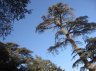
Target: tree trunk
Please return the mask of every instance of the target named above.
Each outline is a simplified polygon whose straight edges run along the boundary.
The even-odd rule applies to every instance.
[[[77,54],[78,54],[80,58],[80,60],[81,58],[84,63],[87,69],[89,69],[89,71],[96,71],[96,65],[89,62],[86,58],[82,57],[78,50],[79,48],[75,43],[74,41],[67,32],[64,28],[61,28],[61,30],[67,38],[73,47],[75,51],[76,49]]]
[[[96,64],[93,64],[91,63],[89,71],[96,71]]]

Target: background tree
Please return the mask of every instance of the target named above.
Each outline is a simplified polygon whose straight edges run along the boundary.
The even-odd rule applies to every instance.
[[[0,0],[0,37],[5,37],[10,34],[13,28],[13,23],[15,20],[19,20],[25,17],[25,14],[28,13],[28,14],[31,13],[31,10],[28,10],[27,7],[30,1],[31,0]]]
[[[26,65],[31,62],[32,62],[33,58],[31,55],[32,51],[29,50],[25,48],[17,48],[20,46],[14,43],[1,43],[0,41],[0,50],[1,48],[0,53],[0,71],[25,71],[21,69],[26,69],[26,66],[24,65]]]
[[[34,60],[32,64],[29,64],[29,71],[65,71],[63,70],[59,67],[58,67],[49,60],[44,60],[40,57],[36,57],[35,59],[34,57]]]
[[[58,3],[54,5],[53,6],[48,8],[48,13],[47,15],[42,17],[43,18],[43,22],[38,25],[36,29],[38,32],[42,32],[48,29],[52,29],[52,28],[57,30],[56,34],[55,35],[55,45],[50,47],[48,50],[48,51],[52,52],[56,51],[57,53],[57,49],[60,47],[64,46],[68,43],[70,43],[73,47],[73,48],[79,56],[80,58],[83,62],[87,69],[89,69],[91,71],[96,71],[96,66],[95,64],[93,68],[93,64],[90,63],[89,60],[81,56],[80,50],[81,52],[81,50],[82,49],[77,46],[75,40],[71,37],[75,36],[74,37],[87,34],[87,33],[91,33],[92,31],[96,29],[96,23],[92,22],[88,22],[87,18],[89,17],[85,16],[81,16],[77,18],[74,18],[73,11],[72,7],[71,9],[67,4],[59,3]]]
[[[58,67],[49,60],[44,60],[40,57],[33,58],[33,57],[31,53],[33,52],[25,48],[20,48],[19,45],[18,45],[15,43],[4,43],[0,42],[0,71],[65,71],[63,70],[59,67]]]

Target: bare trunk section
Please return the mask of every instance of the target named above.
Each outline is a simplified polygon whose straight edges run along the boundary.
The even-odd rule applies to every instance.
[[[79,48],[75,43],[74,41],[67,32],[64,28],[61,28],[61,30],[68,39],[71,44],[76,51],[80,58],[80,60],[81,58],[84,63],[87,69],[88,67],[89,71],[96,71],[96,65],[93,64],[89,62],[86,58],[82,57],[78,50]]]
[[[91,63],[89,71],[96,71],[96,64],[93,64]]]

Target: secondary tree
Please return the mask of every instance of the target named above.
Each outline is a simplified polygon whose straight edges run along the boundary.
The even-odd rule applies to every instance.
[[[88,22],[87,18],[89,17],[85,16],[82,16],[75,18],[74,17],[73,9],[66,4],[60,3],[58,3],[48,8],[48,14],[46,16],[42,16],[43,20],[43,22],[38,25],[36,29],[38,32],[43,32],[48,29],[56,29],[57,33],[56,31],[55,38],[55,45],[50,47],[48,50],[51,52],[57,51],[57,49],[61,47],[67,45],[65,44],[70,43],[72,46],[74,50],[78,54],[80,58],[83,62],[85,67],[90,71],[96,71],[96,65],[91,63],[87,58],[83,57],[82,56],[80,50],[81,52],[81,48],[78,47],[75,41],[72,37],[74,36],[74,37],[82,35],[89,33],[90,33],[94,30],[96,29],[96,23],[92,22]]]
[[[38,57],[34,58],[34,60],[32,64],[29,64],[28,68],[29,66],[29,71],[66,71],[64,70],[63,70],[59,67],[58,67],[53,63],[49,60],[45,60],[40,57],[36,56]]]
[[[26,66],[31,62],[32,62],[33,58],[31,54],[33,52],[25,48],[20,48],[18,47],[20,46],[15,43],[4,43],[0,42],[0,71],[27,71],[26,68],[27,70]]]
[[[31,10],[27,10],[29,9],[27,7],[30,2],[30,0],[0,0],[0,37],[5,37],[10,34],[13,28],[13,25],[14,21],[19,20],[23,18],[24,18],[27,13],[31,13]]]

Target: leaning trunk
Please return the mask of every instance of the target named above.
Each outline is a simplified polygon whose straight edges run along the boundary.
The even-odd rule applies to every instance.
[[[73,47],[76,51],[80,58],[80,60],[81,58],[84,63],[87,69],[89,69],[89,71],[96,71],[96,65],[92,63],[89,62],[86,58],[82,57],[78,50],[79,49],[73,40],[69,35],[66,35],[66,36],[71,44],[72,44]]]
[[[89,62],[86,58],[82,57],[78,50],[79,48],[75,43],[72,38],[71,38],[69,34],[67,34],[67,31],[63,28],[61,28],[61,29],[64,34],[64,36],[65,34],[71,44],[73,47],[75,51],[76,49],[77,54],[78,54],[80,58],[80,60],[81,58],[84,63],[87,69],[89,69],[89,71],[96,71],[96,65],[94,65],[94,64]]]

